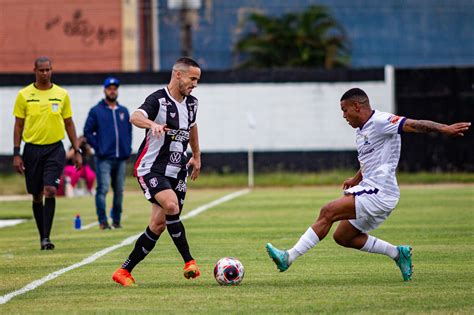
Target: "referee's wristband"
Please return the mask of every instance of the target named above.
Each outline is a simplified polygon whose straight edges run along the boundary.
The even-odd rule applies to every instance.
[[[13,156],[20,156],[20,147],[15,146],[13,150]]]

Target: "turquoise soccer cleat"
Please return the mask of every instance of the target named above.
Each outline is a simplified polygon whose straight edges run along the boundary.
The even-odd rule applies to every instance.
[[[399,251],[399,258],[395,261],[398,267],[399,267],[402,274],[404,282],[405,281],[407,281],[411,280],[413,272],[412,257],[412,248],[409,246],[405,245],[403,246],[398,246],[397,248]]]
[[[266,246],[265,246],[269,256],[273,260],[280,272],[284,272],[285,271],[289,268],[290,264],[288,262],[288,251],[278,249],[271,244],[272,243],[267,243]]]

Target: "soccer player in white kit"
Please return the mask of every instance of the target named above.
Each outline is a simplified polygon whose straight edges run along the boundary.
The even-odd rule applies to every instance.
[[[340,105],[344,118],[353,128],[357,128],[356,135],[356,141],[360,168],[355,176],[344,181],[343,185],[344,195],[340,198],[330,202],[321,208],[318,219],[307,230],[290,250],[281,250],[268,243],[266,245],[267,252],[281,272],[286,271],[295,260],[320,242],[328,233],[334,222],[341,221],[332,236],[339,245],[367,252],[387,255],[395,261],[400,270],[405,281],[411,280],[413,271],[411,255],[411,247],[407,245],[396,246],[368,234],[371,230],[375,229],[385,221],[397,204],[400,194],[396,176],[396,170],[400,155],[401,144],[400,133],[405,132],[416,132],[420,133],[437,132],[452,136],[463,136],[470,126],[471,122],[463,122],[447,125],[425,120],[414,120],[375,110],[371,108],[367,94],[359,88],[353,88],[343,94]]]

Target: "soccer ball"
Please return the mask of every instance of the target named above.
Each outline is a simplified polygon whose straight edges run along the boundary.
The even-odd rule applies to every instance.
[[[221,285],[238,285],[243,279],[245,273],[244,268],[242,264],[238,259],[231,257],[224,257],[217,261],[214,268],[214,276],[217,282]]]

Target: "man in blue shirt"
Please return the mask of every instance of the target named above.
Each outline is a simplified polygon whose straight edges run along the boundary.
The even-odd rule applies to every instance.
[[[90,110],[84,127],[84,133],[88,142],[93,148],[95,152],[94,160],[96,169],[97,185],[95,200],[98,219],[101,229],[110,229],[106,212],[106,196],[110,183],[114,193],[111,213],[112,225],[115,228],[121,228],[121,217],[126,166],[126,162],[131,153],[132,130],[132,126],[129,121],[130,117],[127,108],[121,105],[117,102],[118,90],[120,84],[118,79],[109,76],[104,82],[104,90],[105,98],[102,100]]]

